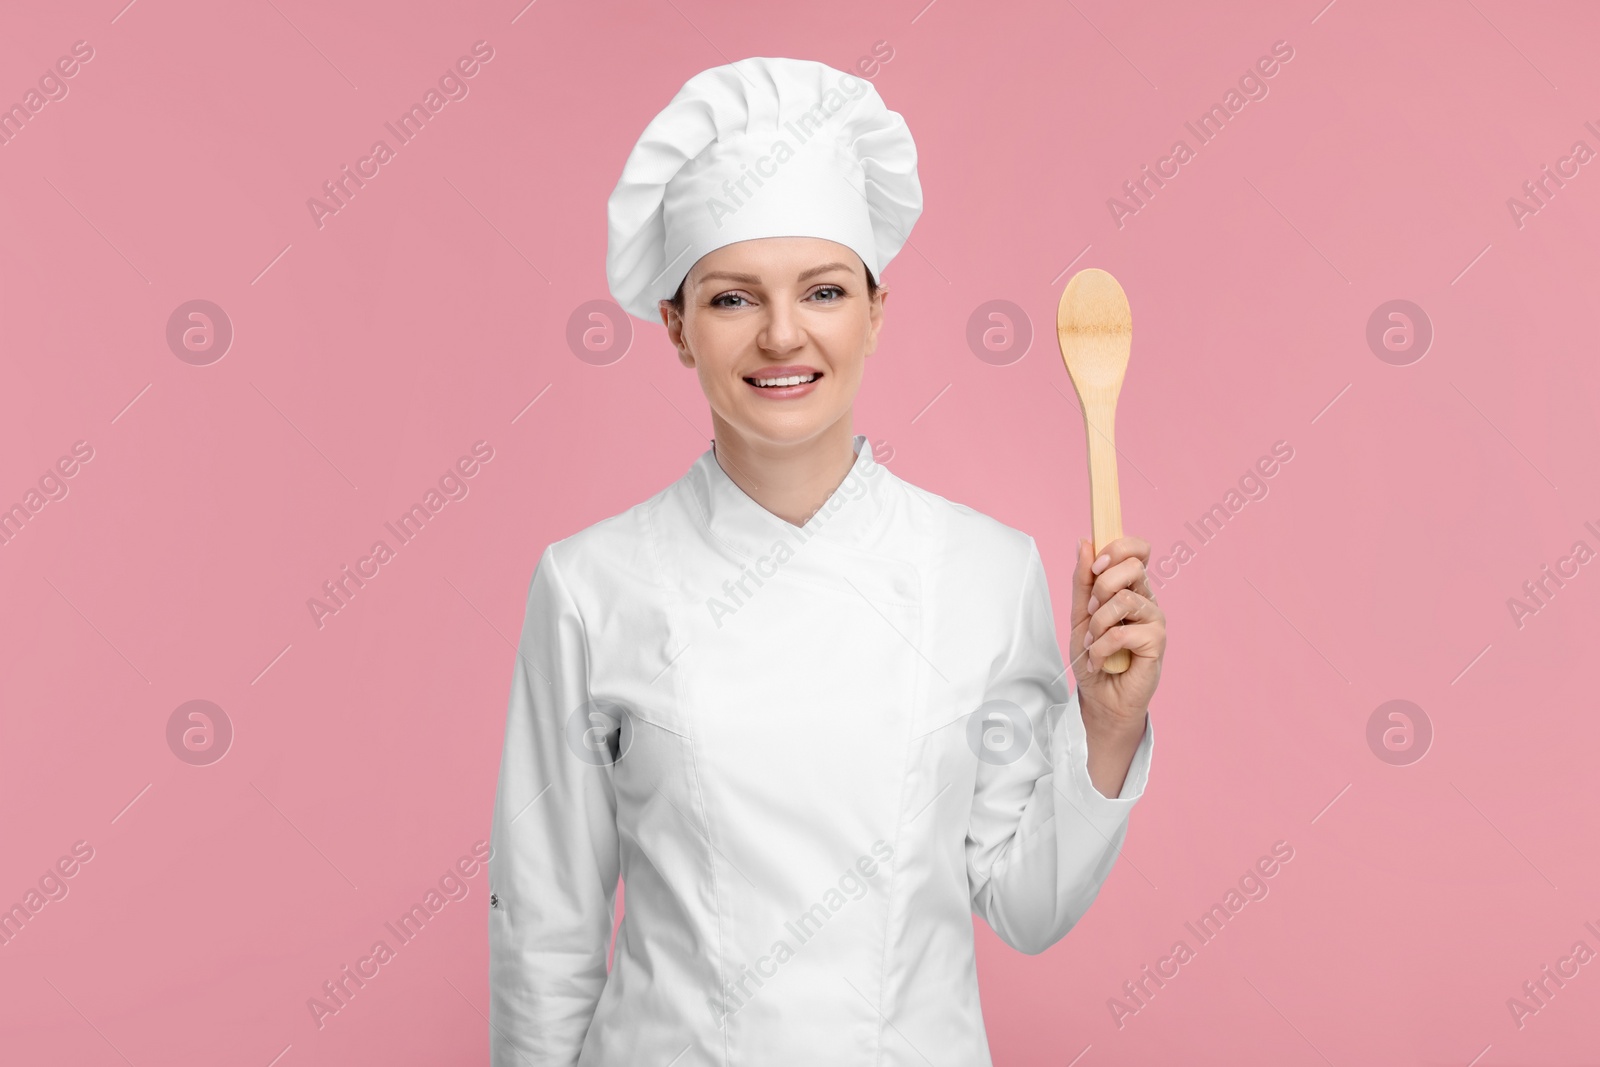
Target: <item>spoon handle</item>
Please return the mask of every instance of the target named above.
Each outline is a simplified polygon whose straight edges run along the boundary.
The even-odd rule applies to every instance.
[[[1114,439],[1115,394],[1091,394],[1081,398],[1087,439],[1094,551],[1096,558],[1110,542],[1122,536],[1122,531],[1116,449]],[[1101,668],[1107,674],[1119,674],[1131,667],[1131,653],[1126,649],[1118,649],[1106,658]]]

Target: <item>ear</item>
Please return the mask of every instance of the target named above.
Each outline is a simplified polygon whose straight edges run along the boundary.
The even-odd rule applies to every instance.
[[[658,302],[658,308],[672,344],[677,348],[679,361],[686,367],[694,368],[694,358],[683,338],[683,320],[669,300],[663,299]]]
[[[884,319],[884,305],[889,293],[888,288],[880,285],[872,300],[869,312],[869,331],[863,356],[870,356],[875,350],[879,333],[883,325]]]

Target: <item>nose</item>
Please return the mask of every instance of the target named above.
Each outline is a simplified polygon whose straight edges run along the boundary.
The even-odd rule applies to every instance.
[[[765,322],[758,336],[758,343],[763,350],[777,354],[787,353],[800,347],[805,342],[805,335],[796,310],[786,301],[779,300],[769,303]]]

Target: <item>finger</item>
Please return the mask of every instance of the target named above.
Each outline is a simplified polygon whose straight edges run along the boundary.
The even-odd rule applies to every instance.
[[[1141,595],[1148,595],[1149,586],[1144,563],[1135,556],[1108,567],[1095,580],[1086,609],[1092,614],[1100,605],[1108,602],[1115,593],[1122,589],[1128,589]]]
[[[1094,557],[1092,543],[1079,537],[1073,585],[1072,624],[1074,631],[1087,618],[1089,611],[1087,605],[1095,579],[1091,566]]]
[[[1119,649],[1126,649],[1135,657],[1159,660],[1165,649],[1165,628],[1163,624],[1146,623],[1126,626],[1114,626],[1085,647],[1085,657],[1091,671],[1099,670],[1106,659]]]
[[[1097,575],[1104,572],[1107,568],[1129,558],[1137,558],[1148,564],[1151,549],[1149,543],[1140,538],[1129,536],[1124,536],[1112,540],[1100,549],[1093,562],[1092,570]]]
[[[1122,628],[1124,621],[1130,625],[1152,623],[1165,624],[1165,615],[1155,603],[1131,590],[1123,589],[1114,594],[1108,603],[1098,608],[1090,617],[1084,640],[1086,646],[1096,640],[1107,631]]]
[[[1156,624],[1165,625],[1165,616],[1161,609],[1151,601],[1127,589],[1116,593],[1109,604],[1101,606],[1090,618],[1083,635],[1085,647],[1107,632],[1121,628],[1125,625]]]

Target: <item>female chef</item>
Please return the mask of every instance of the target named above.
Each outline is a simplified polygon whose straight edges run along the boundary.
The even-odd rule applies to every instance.
[[[1016,950],[1038,954],[1064,936],[1089,907],[1114,863],[1148,774],[1154,737],[1146,718],[1165,648],[1164,618],[1146,581],[1147,543],[1123,537],[1098,557],[1080,540],[1072,598],[1070,691],[1040,553],[1032,537],[892,475],[852,427],[852,405],[884,320],[886,291],[877,281],[922,210],[914,142],[870,84],[813,61],[754,57],[695,75],[643,131],[608,202],[608,280],[619,305],[644,320],[659,315],[683,365],[694,370],[709,404],[715,438],[681,478],[644,502],[544,548],[531,581],[508,710],[493,820],[489,911],[492,1063],[600,1067],[989,1065],[974,959],[973,912]],[[625,912],[607,968],[619,874],[626,886]],[[1127,648],[1133,665],[1115,676],[1098,669],[1110,652]]]

